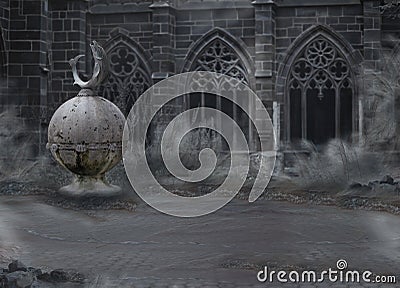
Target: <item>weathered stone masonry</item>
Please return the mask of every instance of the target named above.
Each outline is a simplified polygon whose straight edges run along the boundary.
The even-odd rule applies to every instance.
[[[245,78],[249,86],[254,89],[261,98],[274,120],[282,150],[291,139],[290,116],[291,110],[288,100],[288,79],[297,56],[318,36],[340,52],[351,71],[354,87],[352,94],[351,109],[337,111],[338,115],[344,111],[351,114],[352,132],[362,133],[364,123],[360,119],[368,118],[368,112],[363,104],[361,68],[367,67],[372,71],[380,68],[380,51],[396,51],[400,25],[398,19],[382,17],[379,1],[367,0],[329,0],[325,1],[307,0],[298,1],[290,0],[237,0],[233,1],[167,0],[142,1],[106,0],[2,0],[0,4],[0,22],[1,26],[0,59],[3,91],[0,101],[2,107],[14,107],[33,129],[37,139],[36,154],[44,151],[47,122],[57,107],[66,100],[76,95],[78,88],[73,86],[68,60],[78,54],[87,54],[90,41],[95,40],[102,44],[110,54],[113,72],[109,82],[99,91],[119,106],[126,114],[139,95],[154,83],[172,75],[195,69],[196,64],[205,51],[214,45],[221,45],[233,50],[238,63],[237,69],[244,69],[236,76]],[[175,103],[175,107],[165,108],[166,122],[183,103]],[[91,63],[82,61],[81,71],[90,75]],[[304,126],[305,134],[312,128]]]

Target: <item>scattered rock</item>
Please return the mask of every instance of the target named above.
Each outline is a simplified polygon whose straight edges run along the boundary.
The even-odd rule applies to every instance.
[[[72,282],[73,283],[82,283],[85,281],[85,277],[81,274],[75,271],[71,270],[67,270],[57,269],[58,270],[54,270],[49,273],[43,273],[37,276],[37,279],[42,281],[56,283]]]
[[[380,181],[372,181],[368,183],[368,186],[372,188],[375,187],[375,186],[380,184]]]
[[[50,277],[52,281],[57,282],[67,282],[69,278],[67,272],[60,269],[49,272],[51,273],[50,274]]]
[[[44,281],[47,282],[51,282],[51,277],[49,273],[46,272],[41,274],[37,276],[36,276],[38,280]]]
[[[352,196],[357,196],[355,197],[362,196],[366,196],[370,194],[373,189],[374,186],[375,188],[374,184],[364,185],[360,183],[356,182],[354,182],[345,190],[337,194],[338,197],[347,196],[345,197]]]
[[[15,260],[8,265],[8,269],[9,273],[16,272],[16,271],[20,271],[27,272],[27,267],[21,262],[17,260]]]
[[[55,284],[58,283],[76,283],[83,284],[85,281],[85,277],[81,274],[74,270],[64,270],[60,269],[54,270],[50,272],[44,272],[40,269],[32,267],[27,268],[22,262],[16,260],[8,265],[8,269],[4,269],[0,268],[0,288],[25,288],[42,287],[41,285],[45,282],[51,283],[51,285],[56,285],[55,288],[62,284]]]
[[[75,271],[76,272],[70,272],[69,277],[69,282],[78,283],[84,283],[86,279],[84,275]]]
[[[361,188],[364,186],[362,184],[358,183],[354,182],[356,183],[353,183],[349,185],[349,189],[356,189]]]
[[[37,277],[43,274],[42,270],[41,269],[37,269],[32,267],[28,267],[30,268],[27,268],[27,271],[31,273],[36,277]]]
[[[383,177],[379,183],[381,184],[385,184],[394,185],[394,179],[389,175],[387,175]]]
[[[7,274],[4,272],[0,272],[0,287],[6,287],[7,283],[7,276],[6,278]]]
[[[7,284],[3,287],[16,288],[26,288],[31,286],[34,280],[34,276],[29,272],[20,271],[16,271],[6,275],[7,280]]]

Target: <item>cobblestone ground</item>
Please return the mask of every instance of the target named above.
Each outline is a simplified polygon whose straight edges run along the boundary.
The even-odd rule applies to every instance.
[[[321,271],[336,267],[338,259],[346,259],[351,270],[370,271],[377,275],[393,275],[400,279],[400,217],[378,212],[341,210],[333,207],[298,205],[280,202],[259,201],[253,204],[237,200],[212,215],[191,219],[176,218],[163,215],[141,203],[135,212],[119,211],[74,211],[57,208],[43,204],[38,197],[4,197],[0,198],[0,259],[6,262],[11,258],[18,258],[30,266],[52,269],[75,269],[89,277],[86,287],[172,287],[176,288],[185,287],[329,287],[400,287],[396,285],[320,283],[316,284],[297,284],[257,283],[256,274],[264,265],[278,270],[312,270]]]

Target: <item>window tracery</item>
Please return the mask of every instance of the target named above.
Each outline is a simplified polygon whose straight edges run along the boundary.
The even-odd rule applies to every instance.
[[[100,95],[108,99],[118,106],[125,115],[127,115],[139,96],[147,90],[151,86],[151,82],[149,74],[144,67],[144,64],[134,49],[124,43],[119,43],[108,51],[110,66],[110,74],[107,83],[100,88]]]
[[[324,37],[318,37],[305,47],[296,58],[291,68],[288,80],[288,88],[290,108],[290,119],[291,139],[306,139],[311,140],[317,143],[325,141],[331,138],[344,136],[349,134],[352,129],[352,99],[354,92],[352,76],[350,67],[343,54],[337,47]],[[325,124],[325,130],[318,126],[318,122]]]

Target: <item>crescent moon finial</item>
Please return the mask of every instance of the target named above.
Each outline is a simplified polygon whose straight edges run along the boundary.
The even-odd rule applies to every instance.
[[[78,85],[82,89],[89,89],[93,90],[99,86],[106,78],[109,72],[109,68],[107,55],[104,49],[94,40],[90,45],[94,61],[95,62],[93,70],[93,74],[90,80],[85,82],[80,77],[77,68],[77,64],[81,58],[86,55],[79,55],[69,61],[70,67],[71,65],[74,81],[74,85]]]

